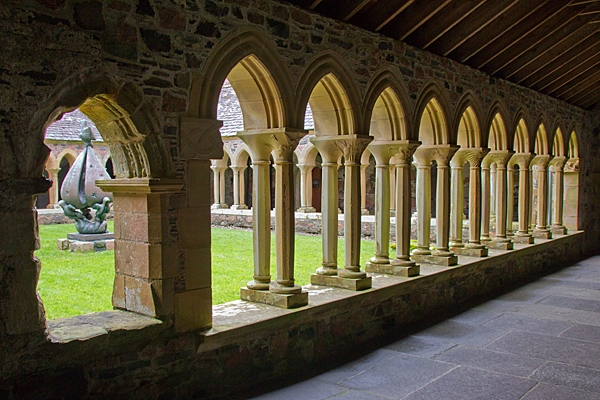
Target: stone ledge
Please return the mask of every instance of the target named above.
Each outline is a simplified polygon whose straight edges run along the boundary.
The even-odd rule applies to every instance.
[[[455,255],[445,256],[433,255],[420,255],[412,254],[410,257],[412,261],[432,264],[444,266],[452,266],[458,264],[458,257]]]
[[[540,262],[538,254],[548,254],[551,262],[561,262],[551,255],[551,248],[575,248],[574,244],[582,242],[583,231],[578,231],[571,234],[532,245],[521,245],[513,251],[495,250],[486,258],[459,257],[460,265],[449,267],[427,264],[421,265],[420,276],[406,277],[378,274],[372,274],[372,289],[367,291],[351,291],[339,288],[308,285],[302,288],[308,292],[310,305],[304,308],[287,310],[262,304],[236,301],[213,306],[213,328],[199,334],[205,341],[199,348],[199,352],[237,342],[250,333],[262,332],[266,329],[278,330],[290,324],[312,321],[318,315],[325,313],[336,315],[354,307],[360,307],[367,303],[382,303],[393,298],[397,299],[415,293],[427,292],[434,286],[444,284],[459,284],[475,273],[487,270],[505,274],[510,272],[505,263],[514,263],[516,259],[525,264],[532,270],[539,269]],[[463,300],[483,295],[494,289],[499,281],[487,281],[470,289],[472,293]],[[420,310],[416,319],[423,319],[430,313],[442,311],[442,309],[428,310]],[[506,279],[502,284],[509,284],[512,280]]]
[[[110,311],[100,312],[71,317],[47,321],[48,338],[53,343],[69,343],[75,341],[82,342],[91,340],[102,341],[111,339],[111,344],[114,344],[114,339],[119,336],[119,340],[134,341],[145,337],[153,332],[157,333],[165,329],[166,325],[160,320],[127,311],[119,310],[114,310]]]
[[[488,249],[484,247],[482,248],[459,247],[452,247],[449,249],[457,255],[467,256],[474,257],[484,257],[488,256]]]

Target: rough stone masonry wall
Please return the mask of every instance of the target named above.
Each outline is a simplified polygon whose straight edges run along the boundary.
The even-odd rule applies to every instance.
[[[282,4],[266,0],[213,1],[191,0],[114,0],[102,1],[50,0],[8,0],[0,3],[0,199],[0,237],[5,238],[0,250],[0,397],[18,398],[32,388],[40,388],[40,397],[56,397],[51,390],[83,390],[95,397],[117,397],[126,387],[140,385],[139,398],[155,398],[166,391],[188,396],[216,382],[227,383],[266,378],[299,353],[308,355],[297,365],[322,358],[344,346],[353,345],[361,333],[359,328],[347,323],[358,314],[372,312],[386,317],[370,325],[368,338],[387,333],[390,327],[399,325],[405,313],[417,312],[410,307],[412,297],[427,297],[434,307],[453,304],[448,285],[390,300],[396,306],[355,307],[347,315],[329,316],[286,326],[287,332],[260,331],[239,339],[239,343],[207,350],[196,356],[198,337],[190,333],[179,336],[173,333],[167,320],[165,333],[122,346],[120,333],[111,335],[103,347],[87,347],[87,343],[48,343],[45,333],[43,312],[34,294],[41,264],[31,256],[37,242],[32,196],[47,190],[48,184],[40,178],[48,154],[43,142],[43,127],[58,115],[57,110],[75,108],[90,94],[108,93],[97,102],[115,96],[137,124],[139,137],[105,137],[114,156],[134,163],[143,151],[154,156],[144,161],[145,170],[114,165],[121,176],[183,177],[186,163],[180,156],[179,116],[193,115],[194,104],[189,102],[194,74],[200,74],[215,46],[242,27],[251,27],[267,42],[273,44],[281,60],[276,67],[287,67],[293,89],[312,58],[325,51],[333,51],[355,79],[360,97],[365,96],[370,80],[386,66],[397,72],[407,94],[406,114],[411,116],[422,89],[433,80],[445,91],[451,115],[464,93],[472,92],[485,116],[496,98],[506,104],[508,125],[522,106],[532,123],[543,113],[549,126],[560,119],[564,132],[577,131],[582,161],[580,215],[585,235],[579,242],[583,253],[598,252],[600,177],[600,120],[598,116],[527,89],[488,76],[473,69],[386,38]],[[165,230],[173,241],[178,238],[177,210],[185,205],[185,194],[170,196],[168,207],[170,229]],[[177,288],[186,288],[186,258],[181,256],[180,272],[173,285]],[[572,261],[577,257],[566,248],[558,251],[551,263]],[[532,259],[527,273],[539,273],[541,269]],[[330,347],[323,347],[316,338],[325,333]],[[276,344],[287,336],[290,344],[282,350]],[[527,266],[523,265],[513,279],[522,279]],[[105,77],[107,82],[89,81],[91,75]],[[507,280],[489,281],[489,289],[500,285]],[[482,271],[471,279],[485,278]],[[144,119],[137,112],[148,112]],[[22,308],[7,307],[18,303]]]

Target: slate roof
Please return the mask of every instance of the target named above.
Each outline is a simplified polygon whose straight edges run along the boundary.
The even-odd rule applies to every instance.
[[[225,80],[221,92],[218,105],[217,114],[217,119],[223,121],[223,127],[220,129],[222,136],[234,136],[239,131],[244,130],[241,108],[236,94],[228,80]],[[308,105],[305,117],[305,124],[304,128],[309,130],[314,129],[312,111]]]
[[[91,129],[96,141],[101,143],[103,140],[96,127],[92,121],[87,116],[77,109],[71,112],[63,114],[62,118],[51,124],[46,130],[46,139],[64,141],[82,141],[79,137],[83,121],[87,121],[88,125]]]

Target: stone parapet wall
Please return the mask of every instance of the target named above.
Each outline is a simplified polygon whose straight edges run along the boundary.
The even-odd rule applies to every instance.
[[[224,227],[231,228],[252,229],[252,212],[249,210],[224,210],[213,210],[211,213],[211,225],[214,227]],[[322,226],[320,213],[301,213],[297,212],[295,222],[295,232],[299,234],[321,235]],[[370,215],[362,215],[361,220],[361,230],[363,238],[375,240],[375,217]],[[343,214],[339,214],[338,221],[338,236],[344,237],[344,225]],[[417,219],[413,216],[411,226],[411,239],[417,240]],[[431,219],[431,241],[435,244],[436,236],[436,219]],[[395,240],[395,218],[391,218],[390,238],[391,242]],[[468,238],[468,220],[463,220],[463,242]],[[275,216],[272,212],[271,219],[271,229],[274,230],[275,224]]]
[[[433,320],[436,314],[454,310],[458,306],[490,293],[542,276],[583,258],[582,247],[586,234],[581,232],[531,245],[517,245],[514,251],[498,251],[492,256],[480,259],[461,258],[458,266],[448,267],[422,265],[422,276],[411,278],[374,275],[373,289],[358,293],[339,289],[308,286],[311,306],[292,310],[238,301],[214,306],[214,329],[199,333],[175,334],[168,321],[163,322],[137,314],[115,311],[49,322],[50,341],[41,340],[19,348],[5,341],[0,346],[13,346],[14,351],[5,353],[0,367],[4,381],[0,379],[0,394],[9,399],[17,399],[29,394],[34,381],[36,391],[49,398],[134,399],[217,397],[231,392],[250,393],[242,391],[249,386],[260,385],[288,374],[298,373],[331,364],[332,360],[345,359],[349,349],[370,348],[408,332],[415,324]],[[23,359],[36,360],[23,363]]]

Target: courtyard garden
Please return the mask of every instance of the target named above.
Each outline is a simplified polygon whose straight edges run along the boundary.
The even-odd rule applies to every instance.
[[[57,239],[66,237],[67,233],[76,232],[73,224],[40,225],[40,237],[41,247],[34,255],[41,260],[42,266],[38,287],[39,294],[44,303],[47,319],[55,319],[112,309],[111,299],[114,275],[114,252],[80,253],[57,250]],[[252,232],[247,230],[238,230],[223,228],[212,228],[212,284],[214,305],[239,299],[239,289],[252,279],[253,265]],[[321,264],[321,237],[296,235],[295,277],[298,284],[305,285],[310,283],[310,276]],[[362,240],[361,245],[361,267],[374,255],[375,247],[374,241]],[[339,238],[338,264],[342,267],[344,260],[344,249],[343,238]],[[272,279],[275,279],[275,265],[274,240],[272,240],[271,265]],[[113,232],[113,222],[109,221],[109,231]]]

